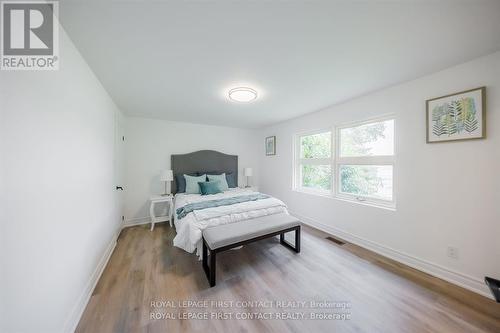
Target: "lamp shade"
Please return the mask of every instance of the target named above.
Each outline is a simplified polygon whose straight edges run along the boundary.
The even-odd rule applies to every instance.
[[[253,172],[252,168],[244,168],[244,176],[246,177],[248,177],[252,176]]]
[[[163,181],[173,181],[173,174],[172,170],[162,170],[160,176],[160,180]]]

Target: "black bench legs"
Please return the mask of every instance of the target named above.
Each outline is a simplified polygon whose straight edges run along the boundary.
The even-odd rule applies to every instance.
[[[292,230],[295,232],[295,244],[294,246],[285,240],[285,234],[286,232],[281,233],[280,236],[280,243],[284,246],[289,248],[298,253],[300,252],[300,239],[301,239],[300,235],[301,231],[301,227],[299,225]]]
[[[204,237],[202,240],[202,263],[204,271],[209,281],[210,287],[216,286],[216,257],[217,253],[225,251],[238,246],[243,245],[263,239],[280,235],[280,243],[284,246],[289,248],[297,253],[300,253],[300,248],[301,228],[299,224],[297,226],[263,235],[254,238],[231,244],[213,250],[208,247]],[[293,245],[285,240],[285,233],[295,231],[295,244]],[[210,250],[210,255],[207,254]],[[210,261],[210,264],[207,262]]]
[[[203,245],[202,254],[202,265],[208,280],[209,280],[210,287],[212,287],[216,285],[216,251],[212,250],[210,250],[210,267],[208,264],[208,248],[206,244],[204,238],[202,241]]]

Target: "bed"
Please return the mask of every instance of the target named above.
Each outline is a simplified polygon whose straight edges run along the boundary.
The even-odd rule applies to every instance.
[[[201,259],[202,251],[202,234],[205,229],[229,223],[244,223],[255,218],[276,214],[288,214],[286,205],[280,200],[270,196],[261,195],[259,199],[197,210],[190,212],[184,216],[177,214],[178,210],[191,204],[209,201],[219,201],[230,198],[242,198],[260,194],[249,189],[237,188],[238,170],[238,156],[224,154],[216,151],[204,150],[186,154],[171,155],[171,164],[174,176],[174,223],[177,233],[174,239],[174,245],[190,253],[196,253]],[[178,175],[194,173],[203,174],[211,174],[232,173],[236,180],[236,186],[222,193],[212,195],[188,194],[178,192],[179,186],[176,179]]]

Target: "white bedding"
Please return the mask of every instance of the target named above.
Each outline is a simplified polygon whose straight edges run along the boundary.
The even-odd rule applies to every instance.
[[[177,214],[174,214],[174,222],[177,234],[173,241],[175,246],[191,253],[196,250],[197,255],[201,258],[201,248],[202,230],[208,227],[224,224],[240,222],[246,220],[257,217],[287,212],[286,205],[281,201],[275,198],[271,197],[267,199],[246,202],[225,206],[214,207],[201,210],[197,210],[188,214],[182,219],[177,219]],[[176,194],[174,203],[175,211],[179,208],[187,204],[207,200],[213,200],[242,195],[253,194],[258,193],[247,189],[242,189],[236,188],[219,194],[202,196],[198,194],[188,194],[180,193]]]

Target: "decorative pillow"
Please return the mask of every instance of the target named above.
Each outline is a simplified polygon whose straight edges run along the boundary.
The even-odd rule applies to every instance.
[[[186,181],[184,177],[184,174],[177,174],[175,175],[176,187],[176,193],[184,193],[186,189]],[[190,173],[186,175],[193,176],[198,176],[198,173]]]
[[[206,180],[206,174],[204,174],[200,176],[190,176],[186,174],[184,174],[186,185],[185,193],[188,194],[200,194],[200,187],[198,183],[201,182],[205,182]]]
[[[220,183],[220,190],[223,191],[227,191],[229,188],[226,178],[226,174],[224,173],[223,173],[219,175],[207,175],[209,182],[214,181],[219,181]]]
[[[220,187],[220,181],[218,180],[216,181],[200,182],[198,183],[201,193],[201,195],[208,195],[213,194],[222,193],[222,191]]]
[[[226,180],[229,188],[236,188],[237,186],[236,174],[232,172],[225,172],[226,175]],[[208,175],[219,175],[223,173],[224,173],[224,171],[210,171],[205,173]]]
[[[237,186],[236,176],[235,173],[231,172],[227,173],[226,172],[226,177],[227,183],[229,188],[236,188]]]

